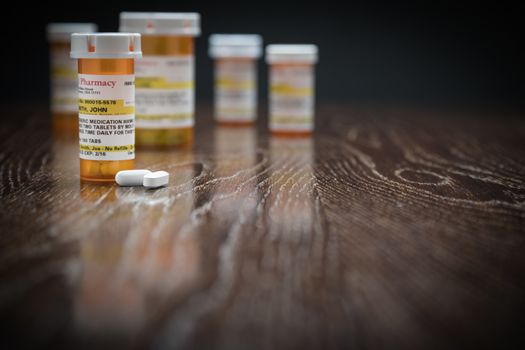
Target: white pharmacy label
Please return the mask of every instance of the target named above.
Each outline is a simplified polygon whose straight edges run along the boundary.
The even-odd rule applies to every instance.
[[[270,82],[270,128],[273,130],[296,131],[311,131],[313,128],[314,116],[314,71],[312,66],[277,66],[271,67]]]
[[[215,115],[217,120],[228,121],[252,121],[256,119],[257,92],[256,87],[256,69],[255,60],[244,61],[230,60],[218,60],[215,65]]]
[[[75,116],[78,109],[77,76],[77,61],[69,57],[69,49],[56,48],[58,49],[52,49],[50,59],[51,79],[50,83],[51,97],[51,108],[52,112],[61,113],[67,113]]]
[[[159,129],[192,127],[194,123],[194,59],[192,55],[172,56],[162,56],[152,55],[136,60],[135,66],[136,84],[136,127],[146,129]]]
[[[135,139],[134,131],[135,127],[134,123],[135,101],[134,75],[100,75],[78,74],[78,81],[79,138],[80,142],[80,159],[109,161],[126,160],[135,159],[134,147]]]

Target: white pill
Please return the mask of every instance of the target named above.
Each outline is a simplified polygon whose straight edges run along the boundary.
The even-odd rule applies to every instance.
[[[143,177],[143,186],[147,188],[156,188],[160,187],[165,186],[169,183],[169,175],[170,174],[165,171],[158,171],[148,174]]]
[[[146,169],[137,169],[135,170],[125,170],[117,172],[115,176],[115,180],[118,185],[123,186],[143,186],[143,180],[144,176],[151,173],[151,171]]]

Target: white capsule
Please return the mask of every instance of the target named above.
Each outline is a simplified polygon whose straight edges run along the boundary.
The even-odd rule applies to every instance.
[[[143,177],[143,186],[147,188],[156,188],[160,187],[165,186],[169,183],[169,175],[170,174],[165,171],[158,171],[148,174]]]
[[[143,180],[144,176],[151,173],[151,171],[146,169],[137,169],[135,170],[125,170],[117,172],[115,176],[115,180],[118,185],[123,186],[143,186]]]

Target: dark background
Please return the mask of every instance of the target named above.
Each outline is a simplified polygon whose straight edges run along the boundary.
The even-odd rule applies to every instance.
[[[1,95],[5,103],[36,101],[45,102],[48,95],[48,53],[44,26],[51,21],[84,21],[97,23],[101,31],[117,31],[119,11],[195,11],[201,14],[202,35],[197,39],[197,101],[212,99],[212,66],[207,54],[207,40],[210,33],[260,33],[266,43],[316,43],[320,49],[317,90],[319,102],[384,103],[443,106],[492,107],[524,111],[523,69],[524,57],[521,53],[523,42],[523,6],[501,1],[487,5],[477,2],[393,1],[389,2],[317,1],[194,1],[171,0],[113,1],[88,0],[80,1],[14,4],[14,8],[4,11],[5,20],[12,23],[4,26],[3,81]],[[265,65],[262,59],[260,65],[261,98],[265,98],[267,74]]]

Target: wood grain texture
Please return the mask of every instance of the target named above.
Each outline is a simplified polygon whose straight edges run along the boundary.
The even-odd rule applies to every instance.
[[[521,339],[525,301],[525,120],[510,116],[496,116],[394,108],[360,108],[332,105],[320,107],[315,137],[299,139],[271,138],[262,123],[256,128],[214,128],[209,107],[200,107],[194,149],[167,152],[145,151],[137,153],[137,166],[170,171],[170,186],[156,191],[79,183],[77,143],[51,139],[48,116],[37,109],[13,110],[0,122],[0,323],[2,349],[26,346],[38,348],[197,349],[435,349],[506,346]]]

